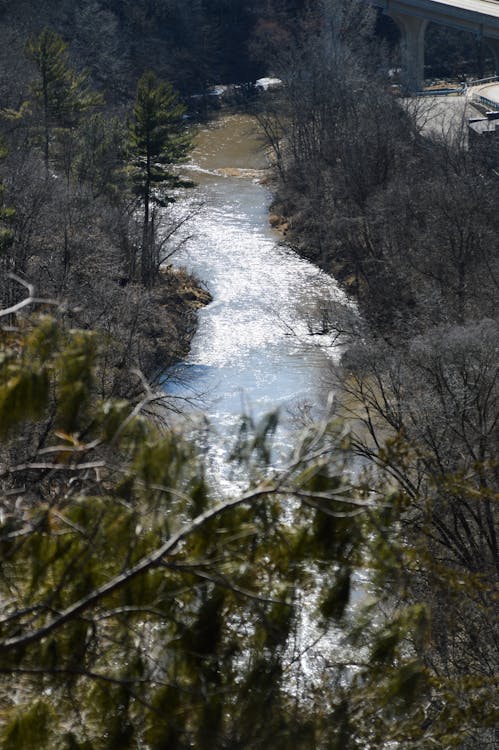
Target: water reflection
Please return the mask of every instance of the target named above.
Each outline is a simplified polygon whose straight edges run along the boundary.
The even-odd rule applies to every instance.
[[[199,327],[188,359],[176,369],[177,382],[169,384],[170,392],[191,399],[195,394],[198,407],[211,425],[206,430],[203,416],[193,429],[196,441],[204,451],[208,474],[216,484],[217,492],[231,494],[236,486],[246,484],[247,478],[226,461],[243,413],[249,413],[256,419],[278,408],[281,420],[273,444],[272,462],[275,466],[288,454],[297,418],[321,417],[329,397],[322,375],[339,355],[339,345],[330,335],[324,335],[332,302],[350,304],[332,279],[279,243],[281,238],[268,224],[268,208],[272,195],[259,179],[265,164],[260,142],[246,117],[232,117],[201,133],[190,170],[200,186],[175,206],[175,211],[188,212],[196,203],[203,203],[193,226],[185,232],[194,235],[174,261],[185,266],[206,283],[214,301],[199,312]],[[324,666],[319,644],[327,643],[328,653],[337,648],[345,655],[338,631],[320,632],[312,624],[313,603],[307,600],[296,636],[303,651],[299,661],[302,669],[307,676],[318,675]]]
[[[188,360],[177,370],[178,382],[173,388],[176,395],[199,393],[201,408],[218,431],[222,442],[243,411],[250,411],[256,418],[279,407],[283,416],[296,405],[306,403],[318,409],[327,399],[320,374],[338,351],[329,337],[322,335],[321,302],[324,298],[342,299],[342,294],[332,279],[279,243],[280,237],[268,224],[269,191],[251,171],[263,169],[265,163],[261,144],[248,118],[235,116],[201,133],[191,166],[200,187],[189,193],[175,210],[186,211],[200,201],[203,206],[195,218],[194,236],[174,261],[185,266],[205,282],[214,301],[200,312],[198,329]],[[285,441],[286,428],[282,427],[279,440]]]

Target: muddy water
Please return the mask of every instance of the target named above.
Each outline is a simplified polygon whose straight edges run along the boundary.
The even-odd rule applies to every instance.
[[[194,399],[193,409],[201,408],[218,433],[216,444],[212,447],[215,463],[223,465],[229,437],[243,411],[257,418],[277,408],[281,414],[280,442],[283,446],[289,437],[289,415],[305,408],[319,413],[328,396],[321,373],[338,352],[330,338],[321,334],[324,299],[341,299],[341,293],[333,280],[280,244],[281,237],[268,225],[268,209],[272,194],[261,182],[267,167],[263,148],[251,120],[242,116],[229,116],[200,131],[188,171],[199,186],[180,201],[174,210],[186,212],[202,204],[194,220],[185,231],[190,237],[182,251],[175,256],[175,263],[185,266],[203,280],[214,300],[199,313],[199,327],[188,359],[176,372],[176,384],[168,386],[175,395]]]

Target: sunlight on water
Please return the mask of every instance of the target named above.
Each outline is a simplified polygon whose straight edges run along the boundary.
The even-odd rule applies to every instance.
[[[250,411],[256,418],[276,408],[287,409],[304,401],[318,407],[328,398],[322,390],[320,372],[326,361],[336,357],[337,351],[327,336],[312,335],[320,326],[317,320],[320,299],[325,297],[340,299],[342,294],[333,280],[280,244],[280,236],[269,227],[268,208],[271,198],[270,192],[253,175],[254,169],[261,170],[264,165],[261,145],[257,137],[249,135],[251,124],[250,118],[234,117],[224,119],[222,127],[204,130],[190,170],[199,185],[174,210],[185,212],[200,202],[203,206],[186,232],[193,235],[175,262],[186,266],[206,284],[214,301],[199,313],[199,326],[188,361],[175,372],[180,382],[174,391],[201,394],[203,410],[218,430],[234,425],[242,411]]]
[[[243,412],[257,419],[277,408],[281,419],[273,444],[272,465],[279,465],[289,452],[297,414],[301,412],[322,416],[329,394],[323,383],[323,372],[339,355],[339,349],[328,335],[322,335],[321,311],[330,300],[351,304],[330,277],[280,244],[281,236],[270,228],[267,214],[272,195],[253,174],[264,167],[261,144],[255,135],[249,135],[251,121],[243,117],[231,117],[212,129],[203,130],[189,171],[199,185],[172,209],[180,215],[202,204],[191,226],[184,228],[189,240],[174,262],[184,265],[206,284],[214,301],[199,312],[199,325],[188,360],[177,368],[168,387],[169,393],[194,399],[212,427],[206,433],[203,421],[193,428],[194,437],[203,449],[208,474],[219,493],[231,495],[248,481],[236,474],[227,460]],[[320,633],[310,623],[310,601],[303,613],[298,635],[303,645],[315,642],[314,648],[305,650],[299,661],[307,675],[319,674],[322,667],[319,643],[328,643],[328,649],[343,648],[338,632]]]

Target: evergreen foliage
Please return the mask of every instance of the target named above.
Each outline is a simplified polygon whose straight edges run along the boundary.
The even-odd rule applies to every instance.
[[[174,199],[165,192],[166,188],[174,189],[185,184],[171,168],[185,159],[191,148],[191,138],[186,129],[182,118],[186,110],[185,106],[180,103],[177,93],[170,84],[156,79],[154,73],[148,72],[143,75],[138,84],[136,100],[133,111],[134,117],[130,127],[130,147],[135,166],[134,183],[137,194],[150,211],[150,203],[164,205]],[[158,188],[153,194],[153,188]]]
[[[30,74],[19,55],[18,29],[32,21],[32,2],[1,2],[2,120],[0,232],[0,474],[0,744],[7,749],[144,750],[203,748],[226,750],[365,750],[457,748],[467,750],[491,746],[497,715],[497,288],[497,161],[492,148],[467,152],[458,144],[423,136],[417,120],[388,95],[373,71],[378,53],[370,44],[371,20],[360,2],[299,2],[113,2],[45,3],[36,22],[69,32],[73,49],[91,55],[94,79],[120,78],[116,98],[124,98],[132,77],[153,63],[191,92],[227,77],[246,80],[259,66],[234,59],[257,24],[255,48],[286,84],[259,114],[276,156],[283,210],[292,215],[292,243],[350,282],[368,325],[342,319],[351,344],[342,364],[342,414],[352,416],[350,435],[337,420],[305,428],[285,469],[269,468],[275,414],[256,425],[246,418],[232,456],[246,476],[246,486],[226,497],[211,487],[198,449],[175,431],[157,431],[150,417],[158,414],[157,395],[129,372],[132,367],[157,378],[182,350],[193,321],[180,296],[186,276],[156,275],[160,259],[156,237],[158,214],[185,184],[176,169],[191,147],[177,93],[149,72],[140,79],[132,122],[92,112],[100,100],[68,62],[67,45],[54,30],[35,28],[26,50],[39,75],[25,106]],[[41,301],[24,277],[43,291]]]
[[[410,742],[412,747],[459,746],[469,734],[493,725],[494,676],[465,674],[458,680],[424,663],[424,652],[436,626],[428,606],[411,604],[407,589],[422,564],[451,598],[473,597],[477,608],[485,606],[474,595],[478,584],[482,596],[488,595],[486,578],[468,578],[412,545],[399,521],[411,501],[405,492],[389,494],[366,477],[353,486],[344,473],[343,460],[350,443],[334,423],[305,431],[287,468],[276,474],[262,462],[271,419],[262,425],[246,425],[247,438],[237,451],[253,480],[241,494],[219,499],[207,483],[201,456],[176,433],[159,434],[130,402],[96,399],[96,336],[89,332],[63,329],[53,318],[41,316],[2,330],[1,403],[11,403],[16,381],[30,384],[7,414],[2,454],[0,547],[2,556],[0,643],[1,738],[10,750],[30,747],[97,748],[105,750],[205,747],[216,748],[385,748],[389,742]],[[371,597],[352,609],[352,579],[363,570],[370,572]],[[8,452],[21,439],[26,447],[23,465],[12,463]],[[342,632],[341,660],[330,641]],[[392,454],[408,455],[404,444],[391,447]],[[319,661],[312,642],[322,634]],[[44,387],[32,387],[34,373]],[[396,592],[400,604],[394,609],[391,603]],[[314,668],[312,683],[305,675]]]
[[[143,232],[141,254],[142,282],[147,286],[151,285],[159,266],[159,260],[156,256],[155,217],[154,206],[163,207],[174,200],[173,190],[180,187],[190,187],[194,183],[181,179],[174,167],[185,159],[191,148],[191,138],[182,119],[186,109],[180,102],[177,93],[169,83],[158,81],[153,72],[148,72],[143,75],[138,84],[136,100],[134,107],[134,117],[129,130],[131,159],[133,167],[132,175],[133,187],[143,209]]]
[[[3,307],[9,310],[24,302],[21,295],[27,278],[34,288],[43,288],[46,298],[71,299],[70,309],[65,313],[75,327],[99,328],[105,333],[99,382],[100,394],[134,394],[140,380],[129,377],[129,367],[135,367],[154,381],[185,352],[195,321],[196,300],[204,294],[185,273],[169,271],[157,274],[161,260],[174,254],[176,223],[168,217],[161,217],[165,236],[152,248],[155,288],[149,293],[141,283],[140,265],[142,225],[137,215],[137,195],[126,114],[119,117],[108,111],[96,113],[94,109],[101,98],[90,90],[86,74],[77,74],[68,62],[67,45],[53,30],[45,29],[24,44],[38,71],[33,83],[31,72],[19,81],[16,100],[0,111],[0,125],[7,148],[2,148],[2,170],[5,176],[2,186],[0,222],[2,241],[0,292]],[[178,184],[172,173],[170,183]],[[158,229],[151,223],[152,235]]]
[[[45,168],[48,175],[50,154],[51,136],[54,128],[71,129],[78,123],[82,115],[102,102],[101,96],[92,91],[89,87],[87,73],[77,74],[67,64],[67,45],[61,37],[51,29],[45,28],[38,37],[31,37],[26,46],[26,54],[36,67],[38,79],[32,86],[32,94],[35,101],[42,111],[43,129],[42,139]]]

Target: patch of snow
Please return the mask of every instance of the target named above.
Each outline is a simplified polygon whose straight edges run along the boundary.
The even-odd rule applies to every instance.
[[[255,83],[255,87],[260,88],[264,90],[282,85],[282,80],[278,78],[270,77],[264,77],[259,79]]]

